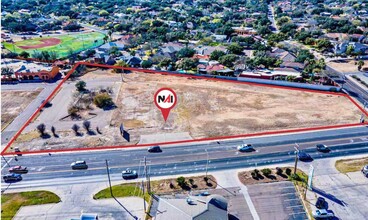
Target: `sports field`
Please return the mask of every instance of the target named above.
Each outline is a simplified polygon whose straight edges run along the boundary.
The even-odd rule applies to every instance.
[[[43,51],[55,51],[59,58],[68,56],[70,49],[75,53],[94,47],[98,46],[103,44],[103,39],[104,35],[95,31],[90,33],[72,33],[67,35],[63,35],[50,37],[39,37],[16,42],[14,43],[3,43],[4,47],[10,51],[15,52],[19,54],[23,51],[26,51],[31,54],[36,51],[40,52]]]

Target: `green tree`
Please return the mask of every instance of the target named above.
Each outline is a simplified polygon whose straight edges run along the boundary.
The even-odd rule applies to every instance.
[[[242,47],[237,43],[234,43],[230,44],[227,48],[230,53],[234,54],[238,54],[238,55],[242,54],[243,48],[244,47]]]
[[[108,108],[113,106],[114,104],[111,97],[106,93],[102,93],[97,95],[96,95],[93,100],[93,102],[97,107],[101,108],[105,109],[103,108]]]
[[[164,67],[166,70],[167,68],[171,63],[172,65],[172,60],[169,58],[165,58],[161,60],[159,64],[159,67]]]
[[[121,55],[120,54],[120,52],[118,48],[114,46],[110,48],[109,51],[108,51],[110,55],[115,56]]]
[[[228,54],[226,55],[225,55],[219,58],[219,62],[223,65],[227,67],[232,68],[234,65],[234,63],[238,58],[239,57],[233,54]]]
[[[332,45],[330,41],[326,39],[319,39],[318,41],[317,39],[316,47],[321,50],[324,51],[322,50],[327,50],[332,47]]]
[[[225,55],[225,52],[224,52],[220,50],[214,50],[210,55],[210,59],[213,60],[219,60],[219,58]]]
[[[178,64],[178,68],[181,69],[186,70],[190,70],[195,69],[198,64],[198,59],[185,58]]]
[[[349,45],[346,50],[346,55],[352,55],[354,51],[354,47],[351,45]]]
[[[85,91],[86,89],[86,82],[82,81],[79,81],[75,84],[77,91],[82,92],[80,91]]]
[[[357,62],[358,67],[358,71],[362,71],[361,70],[364,64],[364,61],[360,60]]]
[[[176,53],[178,54],[176,54],[178,58],[187,58],[191,57],[195,54],[195,50],[191,48],[187,47],[185,47],[181,49]]]
[[[151,60],[144,60],[143,62],[142,60],[141,67],[144,68],[148,68],[152,67],[153,64]]]
[[[109,14],[110,13],[105,10],[100,10],[99,12],[99,16],[101,16],[105,17],[109,15]]]
[[[177,178],[177,184],[181,187],[183,188],[187,186],[187,183],[184,177],[182,176],[181,176]]]
[[[28,58],[30,55],[28,52],[24,51],[22,51],[19,55],[19,56],[24,58]]]

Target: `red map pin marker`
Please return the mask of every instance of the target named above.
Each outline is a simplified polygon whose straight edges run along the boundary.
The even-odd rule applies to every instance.
[[[165,123],[169,115],[171,109],[174,108],[177,102],[177,98],[176,94],[172,89],[168,88],[161,88],[155,93],[154,98],[155,103],[158,109],[159,108],[161,110]]]

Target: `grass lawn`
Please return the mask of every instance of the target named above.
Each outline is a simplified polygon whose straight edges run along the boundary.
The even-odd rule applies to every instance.
[[[52,203],[56,203],[60,202],[60,198],[55,194],[51,192],[47,191],[32,191],[28,192],[12,193],[6,194],[2,194],[1,197],[1,219],[6,220],[11,220],[20,208],[22,206],[34,205],[38,205]]]
[[[112,190],[115,197],[128,197],[137,196],[143,198],[143,192],[140,187],[137,184],[133,183],[128,183],[126,184],[121,184],[113,186],[112,185]],[[101,199],[112,198],[111,194],[110,193],[110,188],[107,188],[100,191],[92,197],[95,199]],[[145,196],[145,200],[148,201],[149,197],[149,196],[146,191]]]
[[[345,174],[349,172],[353,172],[360,171],[364,165],[368,164],[368,157],[363,157],[365,158],[355,159],[347,159],[337,160],[335,164],[336,169],[340,172]]]
[[[74,33],[67,35],[63,35],[51,37],[34,38],[16,42],[14,44],[5,42],[3,43],[4,47],[10,51],[15,52],[19,54],[23,51],[26,51],[31,54],[36,51],[54,51],[58,54],[58,58],[67,57],[70,49],[75,53],[94,47],[98,46],[103,44],[103,40],[104,34],[97,32],[92,32],[90,33]],[[41,43],[40,39],[47,39],[49,38],[57,38],[61,40],[61,43],[57,45],[45,47],[37,49],[22,49],[17,46],[25,46],[36,45]]]

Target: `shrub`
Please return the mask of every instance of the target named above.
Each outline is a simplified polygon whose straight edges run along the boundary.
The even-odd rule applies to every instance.
[[[98,94],[94,97],[93,102],[97,107],[101,108],[105,108],[112,107],[114,104],[111,97],[106,93],[100,93],[102,94]]]
[[[259,171],[260,172],[258,169],[254,169],[255,174],[259,175]]]
[[[292,175],[291,174],[291,169],[289,168],[288,167],[285,171],[288,176]]]
[[[283,171],[281,168],[277,167],[276,170],[276,174],[278,175],[282,175]]]
[[[265,176],[269,176],[272,172],[271,169],[267,168],[261,170],[263,175]]]
[[[257,174],[253,171],[251,173],[252,178],[257,179],[258,179],[258,178]]]
[[[181,187],[183,188],[184,187],[187,185],[186,181],[184,177],[181,176],[177,178],[177,184]]]
[[[206,181],[207,183],[209,179],[206,175],[204,178],[205,183]]]
[[[72,116],[73,117],[77,116],[79,111],[79,108],[75,106],[70,106],[68,109],[68,114]]]
[[[293,174],[289,177],[293,180],[300,181],[301,179],[299,175],[297,174]]]
[[[190,178],[189,181],[189,182],[192,186],[194,184],[194,180]]]
[[[77,89],[77,91],[82,92],[80,91],[85,91],[86,89],[86,82],[82,81],[78,81],[75,85]]]
[[[45,124],[42,123],[38,125],[37,128],[37,129],[42,136],[45,134],[46,127]]]

